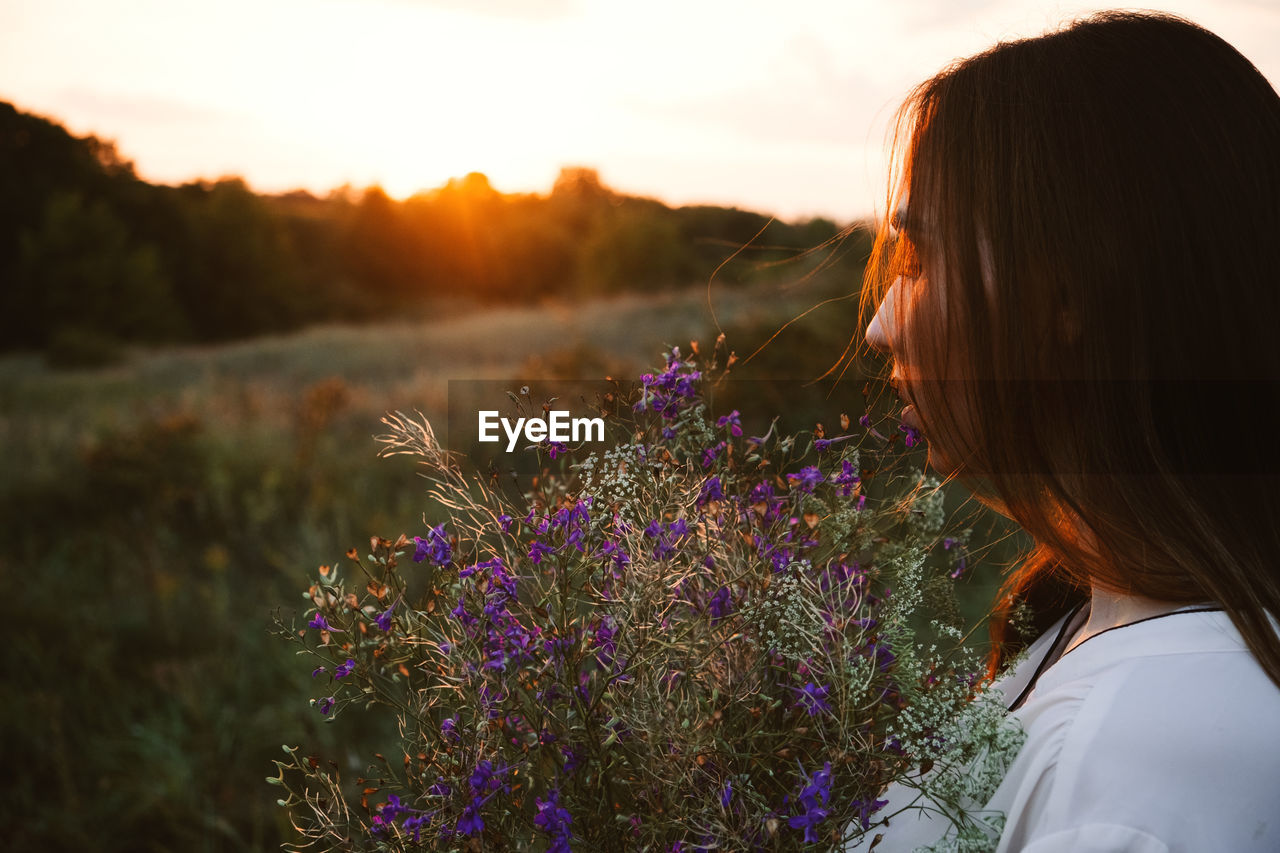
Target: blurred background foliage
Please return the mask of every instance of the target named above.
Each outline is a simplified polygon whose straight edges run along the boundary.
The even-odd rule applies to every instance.
[[[332,758],[352,780],[375,750],[392,748],[393,720],[372,713],[325,720],[311,705],[310,666],[269,633],[274,609],[287,621],[301,616],[310,576],[374,536],[422,533],[425,501],[411,462],[375,458],[381,415],[399,409],[445,418],[448,379],[631,377],[659,362],[664,346],[712,343],[721,329],[742,360],[737,375],[768,380],[768,406],[836,432],[839,413],[860,414],[870,366],[855,365],[842,381],[806,385],[833,364],[856,331],[856,297],[868,236],[823,220],[787,225],[747,211],[715,207],[676,207],[612,192],[590,169],[565,169],[548,195],[502,195],[475,173],[401,202],[376,189],[261,196],[235,178],[170,187],[141,182],[113,146],[0,103],[0,451],[0,616],[11,631],[0,687],[0,832],[10,850],[268,850],[291,836],[287,818],[264,779],[284,743]],[[994,576],[971,584],[976,609],[990,594]]]
[[[78,139],[53,122],[0,103],[0,280],[5,282],[0,309],[0,350],[44,350],[53,364],[76,366],[111,361],[113,348],[129,343],[217,342],[301,328],[319,322],[368,322],[395,316],[424,316],[441,297],[478,306],[678,289],[703,282],[736,248],[755,242],[717,275],[726,286],[796,276],[795,264],[829,264],[823,275],[853,282],[866,246],[860,243],[813,259],[795,256],[836,237],[838,225],[822,218],[789,225],[749,211],[711,206],[672,208],[658,201],[615,193],[589,168],[565,168],[548,194],[501,194],[478,172],[398,202],[376,186],[359,191],[346,186],[321,199],[303,191],[271,196],[256,195],[237,177],[162,187],[140,180],[112,144],[90,137]],[[793,266],[770,264],[791,258]]]

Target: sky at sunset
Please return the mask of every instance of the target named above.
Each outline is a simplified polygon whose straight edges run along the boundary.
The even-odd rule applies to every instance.
[[[1036,34],[1097,5],[969,0],[796,0],[651,0],[643,4],[601,0],[19,0],[0,0],[0,99],[62,122],[74,132],[113,139],[144,178],[166,183],[239,174],[260,192],[380,184],[400,198],[470,171],[482,171],[503,192],[547,191],[562,165],[595,166],[606,185],[676,204],[699,202],[739,205],[787,217],[821,214],[842,220],[871,213],[882,192],[886,128],[893,110],[911,86],[949,62],[1004,38]],[[1161,6],[1213,29],[1243,51],[1274,84],[1280,81],[1280,1],[1185,0]]]

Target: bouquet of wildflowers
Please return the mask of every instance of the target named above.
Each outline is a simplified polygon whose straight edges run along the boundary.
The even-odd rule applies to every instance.
[[[281,632],[315,659],[316,713],[329,718],[383,705],[399,718],[400,755],[380,755],[350,787],[330,764],[290,747],[272,782],[282,786],[303,849],[578,851],[837,850],[866,831],[893,780],[922,787],[921,767],[929,767],[930,801],[956,821],[960,838],[988,837],[999,817],[968,814],[954,805],[992,786],[1017,739],[999,726],[1001,708],[975,698],[978,664],[963,646],[950,586],[965,566],[968,531],[947,531],[939,485],[908,468],[903,450],[918,437],[840,415],[841,433],[777,434],[776,421],[750,433],[738,412],[712,413],[708,393],[727,371],[722,339],[705,362],[670,351],[664,368],[600,401],[617,440],[612,445],[572,448],[549,442],[528,449],[550,459],[527,493],[514,495],[441,449],[425,420],[388,415],[383,453],[420,456],[441,514],[417,536],[374,540],[366,558],[351,550],[347,569],[323,567],[308,592],[307,626],[281,624]]]

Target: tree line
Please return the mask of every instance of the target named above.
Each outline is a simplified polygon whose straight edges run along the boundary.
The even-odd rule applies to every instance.
[[[814,274],[853,286],[867,252],[864,238],[842,241],[837,223],[819,218],[797,223],[776,222],[756,212],[713,206],[671,207],[656,200],[615,193],[589,168],[564,168],[548,194],[501,194],[478,172],[399,201],[375,186],[359,191],[344,187],[321,198],[304,191],[273,195],[254,193],[239,177],[164,186],[143,181],[114,145],[93,136],[77,137],[55,122],[0,102],[0,317],[3,351],[73,348],[87,341],[113,343],[213,342],[293,329],[317,322],[362,322],[414,311],[436,296],[462,297],[480,303],[569,299],[630,290],[649,291],[705,283],[713,273],[727,286],[771,276],[795,279]]]

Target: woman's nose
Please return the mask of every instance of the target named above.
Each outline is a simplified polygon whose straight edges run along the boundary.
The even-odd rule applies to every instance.
[[[885,295],[867,329],[865,336],[867,344],[873,349],[888,354],[892,353],[892,338],[898,334],[896,311],[895,307],[899,299],[902,280],[900,276],[893,283]]]

